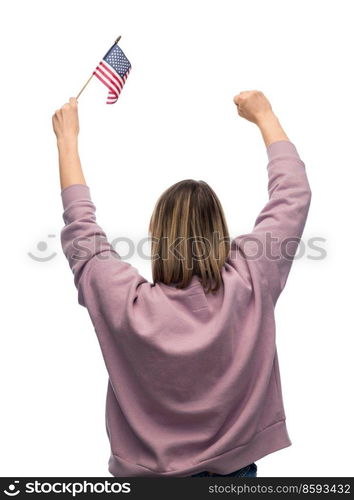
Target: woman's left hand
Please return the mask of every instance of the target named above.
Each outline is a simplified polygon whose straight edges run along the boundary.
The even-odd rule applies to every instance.
[[[63,105],[60,109],[56,110],[52,118],[52,122],[54,131],[56,135],[58,141],[77,141],[79,130],[78,103],[77,98],[71,97],[69,101]]]

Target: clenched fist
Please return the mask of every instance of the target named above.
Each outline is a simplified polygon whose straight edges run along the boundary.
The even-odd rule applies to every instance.
[[[249,91],[243,91],[241,92],[233,98],[234,103],[236,104],[239,116],[240,116],[258,125],[263,118],[269,116],[273,114],[272,108],[269,101],[261,91],[255,90]]]
[[[52,118],[53,129],[56,135],[58,141],[66,141],[77,140],[79,132],[78,102],[76,98],[71,97],[69,101],[63,105],[60,109],[56,110]]]

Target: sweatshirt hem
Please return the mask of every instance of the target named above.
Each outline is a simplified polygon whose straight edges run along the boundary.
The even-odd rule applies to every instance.
[[[75,183],[65,187],[61,192],[61,194],[63,209],[66,210],[71,203],[78,200],[87,199],[91,201],[90,189],[88,185],[84,184]]]
[[[285,140],[278,140],[280,141],[275,141],[270,144],[266,149],[268,160],[271,161],[274,159],[282,157],[285,155],[299,158],[298,152],[295,146],[291,141]]]
[[[252,440],[245,444],[238,446],[219,455],[191,464],[174,469],[160,471],[141,464],[136,464],[125,459],[113,453],[110,455],[108,471],[115,477],[129,477],[133,476],[158,477],[183,477],[207,470],[211,472],[224,475],[240,469],[258,460],[271,453],[292,445],[292,443],[289,437],[284,419],[256,433]]]

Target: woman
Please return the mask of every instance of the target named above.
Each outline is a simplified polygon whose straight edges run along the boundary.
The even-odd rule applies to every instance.
[[[233,97],[239,115],[258,125],[268,154],[269,200],[260,213],[251,232],[230,240],[222,207],[214,191],[205,182],[187,179],[173,185],[161,195],[152,214],[149,231],[152,239],[152,259],[153,283],[148,282],[133,266],[123,261],[108,241],[102,228],[96,223],[95,208],[82,172],[78,150],[78,102],[73,98],[54,114],[52,120],[58,146],[64,226],[61,233],[62,248],[74,275],[79,304],[87,308],[99,342],[109,375],[106,405],[106,426],[111,448],[109,471],[114,476],[206,476],[210,475],[255,476],[257,469],[255,462],[266,455],[291,445],[286,426],[275,337],[274,307],[287,279],[307,217],[311,199],[311,193],[304,165],[294,145],[287,137],[264,94],[258,91],[244,91]]]

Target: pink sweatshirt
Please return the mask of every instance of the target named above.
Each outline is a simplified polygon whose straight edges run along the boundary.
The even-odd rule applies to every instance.
[[[205,294],[196,275],[188,287],[182,290],[160,283],[152,284],[139,274],[138,270],[120,257],[109,243],[103,230],[96,222],[95,209],[88,186],[79,184],[70,185],[61,191],[65,227],[61,231],[62,248],[71,268],[78,291],[78,303],[87,308],[94,327],[109,375],[106,405],[106,426],[111,448],[108,471],[114,476],[186,476],[205,470],[221,474],[228,474],[291,444],[286,427],[276,346],[274,310],[276,302],[285,285],[307,217],[311,199],[311,193],[304,165],[293,143],[286,141],[276,141],[268,147],[269,200],[257,218],[252,232],[233,238],[230,254],[222,269],[223,285],[216,295]]]

